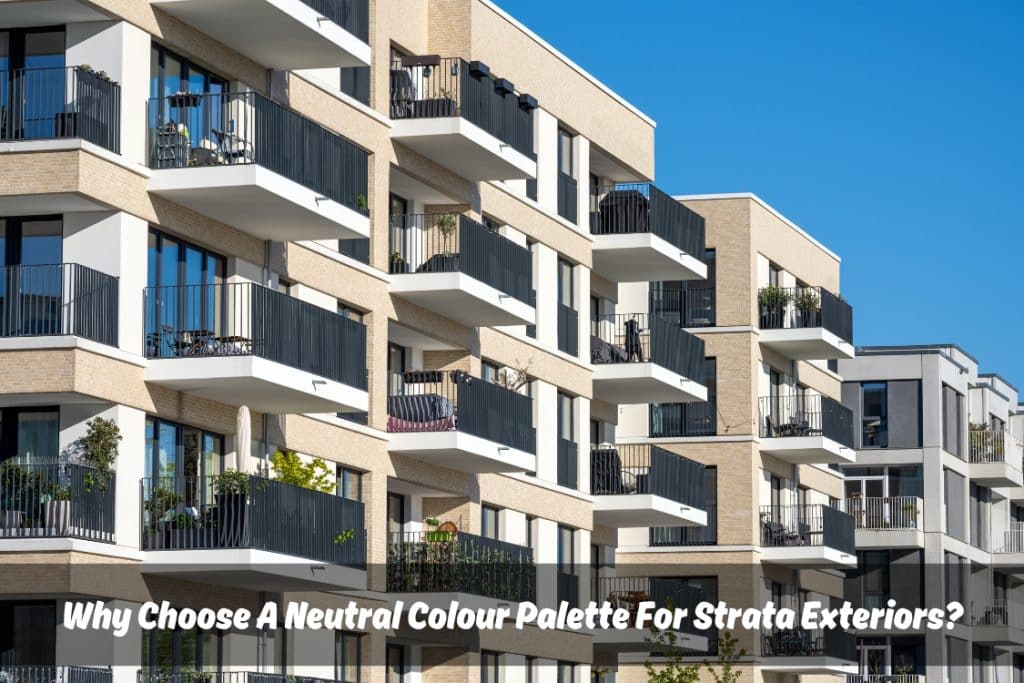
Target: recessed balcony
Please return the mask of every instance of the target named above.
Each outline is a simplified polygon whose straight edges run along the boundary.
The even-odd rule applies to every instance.
[[[972,601],[970,618],[972,639],[976,644],[1006,647],[1011,646],[1024,646],[1024,620],[1020,619],[1021,606],[1018,602],[1001,598],[982,599]]]
[[[266,67],[284,70],[316,68],[370,66],[371,50],[368,44],[369,21],[368,0],[150,0],[152,6],[198,29],[214,39]]]
[[[832,398],[821,395],[764,396],[759,399],[760,427],[760,452],[770,454],[792,464],[854,463],[856,454],[853,448],[853,415],[851,410]]]
[[[856,548],[924,548],[923,503],[922,498],[910,496],[897,496],[895,497],[861,497],[847,498],[836,502],[835,507],[853,518],[856,531]]]
[[[232,472],[205,477],[168,477],[143,479],[141,512],[142,548],[146,553],[143,571],[207,583],[264,590],[300,590],[305,588],[366,589],[366,541],[363,504],[340,496],[295,486],[259,476]]]
[[[854,634],[837,629],[825,629],[815,630],[795,629],[789,630],[773,629],[762,633],[761,656],[761,670],[766,671],[802,675],[825,674],[855,674],[858,668],[856,642]]]
[[[390,452],[406,454],[429,463],[468,473],[509,472],[534,472],[536,468],[536,436],[534,427],[532,398],[459,371],[414,371],[390,377],[387,430],[390,434]]]
[[[149,100],[149,165],[152,170],[148,191],[263,240],[287,241],[368,238],[370,226],[367,208],[368,158],[366,151],[338,134],[257,93],[182,93]]]
[[[646,282],[706,279],[707,267],[702,260],[705,249],[705,222],[703,218],[650,183],[636,183],[596,189],[591,197],[590,230],[594,240],[593,249],[594,272],[614,282]]]
[[[24,464],[9,460],[0,465],[0,546],[5,539],[73,539],[106,543],[114,543],[116,482],[112,473],[102,472],[84,465],[70,463]]]
[[[762,345],[794,360],[827,360],[854,357],[852,307],[844,300],[822,287],[795,287],[787,288],[768,286],[758,291],[760,341]]]
[[[532,258],[529,250],[515,243],[494,230],[461,214],[439,213],[438,214],[394,216],[390,228],[390,270],[392,277],[391,293],[470,327],[502,325],[533,324],[536,316],[532,288]]]
[[[661,316],[636,313],[597,316],[592,322],[591,349],[591,362],[594,366],[593,383],[595,396],[601,400],[618,404],[700,402],[707,400],[704,342],[675,323]]]
[[[635,624],[640,604],[644,602],[653,602],[660,608],[671,606],[676,609],[687,609],[689,614],[693,615],[699,603],[705,600],[704,592],[681,579],[650,577],[595,577],[591,579],[592,588],[591,599],[599,605],[607,601],[613,608],[628,610],[631,623]],[[616,653],[631,652],[650,652],[652,648],[649,630],[629,627],[628,629],[599,629],[594,632],[594,646],[602,650]],[[705,633],[693,627],[692,621],[686,620],[681,631],[674,632],[676,647],[697,652],[708,652],[708,639]]]
[[[992,488],[1001,487],[1015,488],[1024,485],[1024,473],[1021,468],[1024,463],[1024,448],[1014,435],[1006,431],[984,430],[969,430],[969,477],[980,485]]]
[[[763,562],[782,564],[795,568],[824,568],[855,567],[857,563],[855,543],[855,529],[854,520],[849,514],[825,505],[785,505],[781,506],[762,506],[760,512],[761,546],[760,551]]]
[[[250,282],[149,288],[145,292],[145,355],[148,360],[145,381],[231,405],[243,404],[261,413],[284,413],[365,412],[368,408],[365,326],[331,311]]]
[[[533,138],[533,111],[538,105],[530,95],[516,93],[512,82],[492,76],[486,64],[461,59],[428,55],[403,57],[391,65],[391,138],[471,181],[531,179],[537,175]]]
[[[706,526],[707,520],[704,466],[667,450],[648,444],[627,444],[614,446],[604,445],[591,450],[591,492],[594,497],[594,518],[596,523],[613,528],[656,526]]]
[[[992,568],[1013,573],[1024,573],[1024,522],[1009,522],[1009,526],[1003,533],[1003,541],[1001,545],[995,548],[992,553]]]

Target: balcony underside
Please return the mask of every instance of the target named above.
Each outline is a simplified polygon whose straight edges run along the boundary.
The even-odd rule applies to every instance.
[[[141,571],[146,574],[169,576],[179,579],[248,590],[280,591],[327,590],[366,590],[366,569],[335,565],[262,550],[242,549],[204,549],[200,550],[174,550],[146,551]]]
[[[1013,487],[1001,488],[997,493],[999,495],[1011,501],[1024,501],[1024,486],[1018,485]]]
[[[595,651],[599,650],[603,653],[625,653],[640,652],[649,653],[652,645],[647,641],[651,634],[644,629],[631,628],[626,630],[606,629],[598,629],[593,632],[593,644]],[[679,648],[695,652],[706,652],[708,647],[707,637],[683,632],[676,632],[674,645]]]
[[[536,162],[472,123],[460,117],[404,119],[393,121],[391,135],[392,139],[455,172],[467,180],[476,181],[531,179],[536,177],[537,167]]]
[[[707,401],[707,391],[706,387],[652,362],[642,363],[612,363],[595,365],[593,375],[593,388],[595,397],[606,402],[618,404],[701,402]]]
[[[47,26],[85,22],[108,21],[109,17],[82,2],[75,0],[41,0],[33,2],[3,2],[0,6],[3,10],[2,17],[4,27],[24,27]]]
[[[805,545],[801,546],[761,546],[761,562],[772,564],[780,564],[792,568],[820,569],[846,567],[856,567],[857,563],[856,555],[852,553],[847,553],[837,549],[820,545]]]
[[[332,21],[323,19],[317,11],[300,0],[150,0],[153,6],[196,28],[262,65],[285,70],[325,67],[348,67],[369,66],[371,62],[371,47]]]
[[[854,348],[851,343],[843,340],[833,333],[820,327],[810,328],[778,329],[760,329],[760,344],[794,360],[817,360],[850,359],[854,357]]]
[[[603,526],[614,528],[622,528],[656,526],[683,526],[702,527],[707,525],[707,512],[654,494],[631,494],[609,495],[595,495],[593,512],[595,522]]]
[[[229,356],[221,357],[169,358],[149,360],[145,373],[145,381],[229,405],[245,405],[255,411],[267,413],[320,413],[346,411],[366,411],[368,407],[368,392],[363,390],[256,356]]]
[[[1003,462],[993,462],[989,463],[969,463],[969,476],[972,481],[989,488],[996,488],[1005,487],[1014,488],[1024,485],[1024,473],[1018,468]]]
[[[984,645],[1009,646],[1024,646],[1024,629],[1010,625],[976,625],[971,628],[971,636],[974,643]]]
[[[467,473],[523,472],[534,472],[536,468],[536,456],[477,436],[457,431],[437,432],[403,432],[390,434],[390,451],[418,459],[428,463]]]
[[[992,562],[992,568],[995,569],[1020,575],[1024,573],[1024,551],[1020,552],[995,552],[991,554]]]
[[[924,548],[924,531],[917,529],[900,529],[891,528],[887,529],[857,529],[855,535],[857,548],[879,549],[892,548]]]
[[[594,270],[612,282],[640,282],[682,280],[704,280],[707,276],[707,266],[697,258],[683,251],[655,234],[648,232],[592,235]]]
[[[848,464],[856,461],[856,452],[852,449],[844,446],[835,440],[820,436],[794,436],[767,438],[760,439],[760,452],[774,456],[786,462],[793,464],[830,464],[835,463]]]
[[[254,163],[192,168],[154,169],[148,187],[150,192],[264,240],[287,241],[325,239],[352,239],[369,237],[369,218],[279,174]]]
[[[761,661],[761,671],[776,672],[803,675],[824,674],[843,675],[843,674],[852,675],[858,673],[858,666],[856,662],[822,655],[823,656],[764,657]]]
[[[414,273],[392,275],[391,293],[450,319],[470,327],[481,327],[502,325],[535,324],[536,313],[533,307],[475,278],[460,272]]]

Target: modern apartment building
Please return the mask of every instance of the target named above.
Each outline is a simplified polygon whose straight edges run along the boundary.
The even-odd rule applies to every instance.
[[[845,487],[841,508],[854,517],[860,571],[850,576],[849,593],[864,605],[876,606],[892,598],[909,607],[961,601],[966,611],[960,625],[949,631],[859,633],[860,673],[869,681],[887,674],[902,682],[968,680],[979,682],[1020,680],[1024,666],[1018,654],[1024,637],[1019,575],[1022,566],[1021,496],[1024,459],[1018,390],[997,375],[979,372],[979,361],[954,344],[857,348],[856,358],[840,360],[843,404],[853,412],[856,465],[844,465]]]
[[[596,648],[587,634],[373,632],[295,633],[174,629],[101,641],[59,628],[66,600],[89,597],[129,606],[160,599],[179,607],[251,607],[268,600],[310,599],[323,606],[380,605],[417,595],[484,605],[534,598],[542,603],[587,601],[631,528],[716,529],[722,544],[758,545],[760,508],[714,513],[706,503],[708,464],[771,508],[772,525],[794,529],[798,510],[814,510],[817,539],[850,519],[821,505],[843,490],[835,472],[808,464],[843,459],[831,435],[778,437],[761,479],[756,399],[797,380],[827,396],[838,395],[838,378],[824,366],[850,339],[824,325],[754,324],[757,286],[793,273],[837,292],[839,261],[752,200],[678,202],[654,185],[654,122],[488,0],[21,0],[0,2],[0,224],[4,262],[0,335],[0,564],[0,674],[33,683],[186,680],[279,683],[288,676],[344,682],[588,681],[593,663],[622,644]],[[649,281],[702,282],[713,269],[705,257],[705,209],[712,212],[710,247],[719,249],[719,327],[694,334],[648,309]],[[716,392],[711,356],[719,361],[722,438],[642,440],[651,399],[665,406],[698,405]],[[803,565],[852,563],[844,540],[833,546],[762,548],[788,591]],[[271,464],[277,451],[326,466],[318,486],[298,485]],[[760,222],[745,246],[721,241],[729,206]],[[762,353],[781,373],[775,385],[752,371]],[[765,269],[736,250],[762,251],[787,271]],[[688,585],[675,579],[658,585],[671,594]],[[463,571],[468,566],[501,567],[498,573]],[[113,437],[117,460],[103,462]]]

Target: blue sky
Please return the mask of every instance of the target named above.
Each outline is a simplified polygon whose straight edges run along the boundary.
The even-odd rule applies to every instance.
[[[1024,242],[1024,2],[795,0],[750,2],[731,0],[632,2],[601,0],[497,0],[502,7],[657,121],[657,185],[674,194],[754,191],[843,257],[842,292],[855,309],[855,340],[858,345],[955,342],[979,359],[984,371],[998,372],[1024,391],[1024,306],[1018,274]]]

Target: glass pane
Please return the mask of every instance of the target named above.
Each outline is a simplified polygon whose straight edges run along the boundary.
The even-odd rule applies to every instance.
[[[18,455],[20,460],[25,463],[53,462],[57,459],[58,451],[59,412],[55,411],[45,411],[19,412],[18,417]]]
[[[58,264],[62,262],[62,220],[25,220],[22,225],[21,264],[26,265],[51,264]]]
[[[161,422],[158,424],[157,445],[157,469],[156,476],[162,478],[175,477],[177,468],[177,426]]]
[[[65,38],[63,31],[52,31],[48,32],[30,32],[25,34],[25,68],[57,68],[65,66],[64,61]]]
[[[5,70],[9,68],[9,32],[0,31],[0,70]]]

